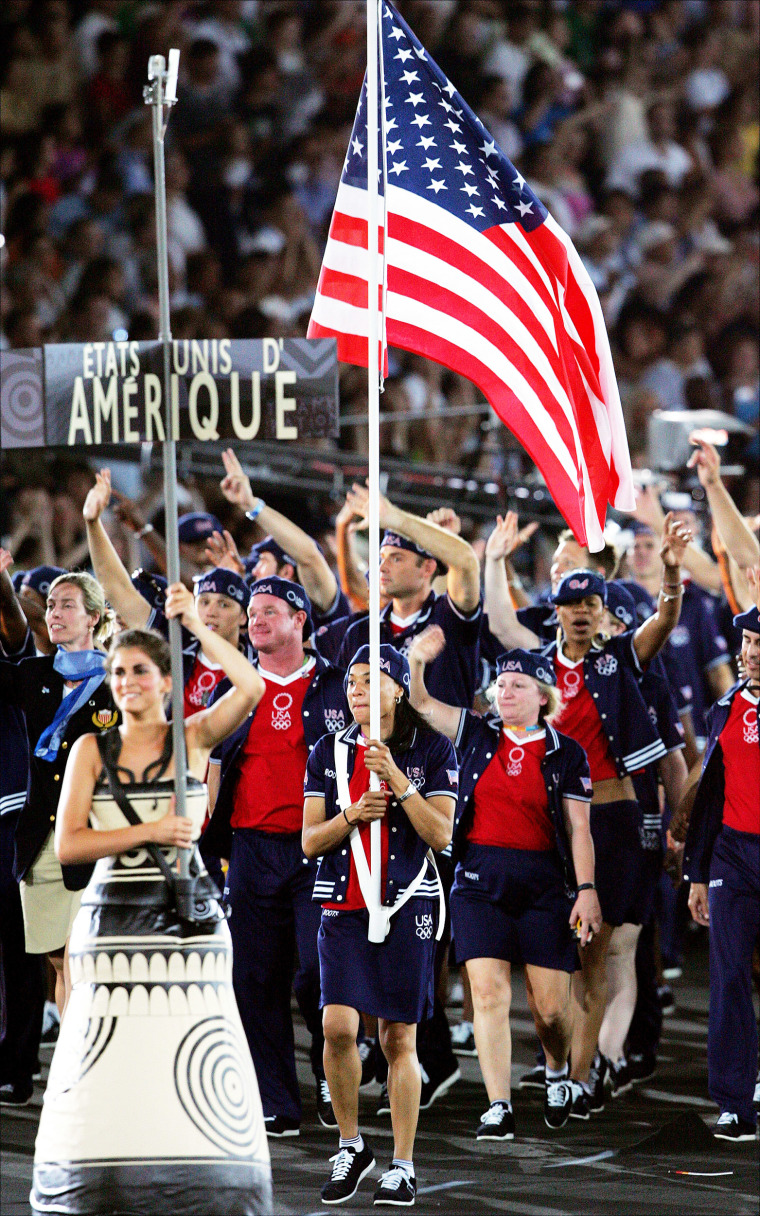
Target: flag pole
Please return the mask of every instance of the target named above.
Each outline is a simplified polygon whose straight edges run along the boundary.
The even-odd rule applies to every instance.
[[[148,67],[149,84],[144,88],[144,102],[151,106],[154,162],[157,253],[160,325],[158,339],[162,343],[164,423],[163,459],[165,495],[165,527],[167,558],[167,577],[170,585],[180,581],[180,562],[178,528],[176,445],[171,395],[171,343],[164,149],[164,136],[169,115],[169,107],[175,103],[179,57],[179,50],[169,51],[168,70],[163,55],[151,56]],[[186,816],[186,761],[184,727],[183,670],[181,625],[177,618],[169,620],[169,639],[171,655],[173,752],[175,765],[175,811],[178,816]],[[190,918],[192,911],[192,880],[189,875],[190,849],[178,849],[179,866],[176,887],[177,909],[181,916]]]
[[[368,233],[368,398],[369,586],[370,708],[370,737],[380,739],[380,686],[379,650],[380,644],[379,547],[379,412],[378,301],[379,285],[378,262],[378,111],[378,0],[367,0],[367,153]],[[372,822],[370,829],[370,880],[371,902],[368,935],[370,941],[381,942],[385,937],[385,923],[381,907],[381,825],[378,819]],[[371,773],[370,789],[379,789],[379,779]]]

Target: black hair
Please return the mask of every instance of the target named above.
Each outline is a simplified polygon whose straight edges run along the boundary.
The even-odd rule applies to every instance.
[[[395,710],[393,731],[385,742],[392,754],[408,750],[413,742],[415,731],[431,734],[435,733],[419,712],[412,705],[404,694],[397,703]]]

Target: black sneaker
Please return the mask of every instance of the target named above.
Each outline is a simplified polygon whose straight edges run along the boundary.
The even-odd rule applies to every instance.
[[[669,1016],[675,1013],[676,1009],[676,1005],[674,995],[671,986],[667,985],[658,986],[657,991],[657,995],[663,1016]]]
[[[723,1112],[719,1117],[713,1133],[715,1138],[733,1142],[746,1141],[754,1141],[756,1137],[756,1125],[741,1118],[734,1112]]]
[[[539,1064],[523,1074],[518,1083],[518,1089],[534,1088],[544,1090],[546,1082],[545,1071],[545,1065]]]
[[[295,1137],[300,1135],[300,1125],[297,1121],[278,1115],[274,1116],[264,1116],[264,1122],[265,1130],[268,1137],[278,1138],[283,1137]]]
[[[611,1096],[615,1098],[631,1090],[633,1082],[628,1069],[627,1061],[623,1059],[617,1063],[609,1062],[608,1082],[611,1092]]]
[[[437,1073],[430,1076],[421,1064],[422,1084],[420,1102],[420,1110],[427,1109],[452,1086],[461,1078],[461,1072],[455,1060],[452,1068],[450,1065],[444,1075]]]
[[[389,1097],[388,1093],[387,1084],[383,1084],[381,1090],[376,1113],[377,1116],[389,1115],[391,1112]]]
[[[374,1041],[362,1040],[358,1045],[359,1054],[362,1065],[362,1073],[360,1085],[360,1090],[365,1090],[371,1088],[375,1083],[375,1077],[376,1059]]]
[[[501,1141],[514,1139],[515,1129],[515,1121],[513,1112],[510,1104],[496,1099],[482,1116],[476,1135],[476,1140],[492,1140]]]
[[[333,1164],[331,1175],[321,1190],[322,1204],[335,1205],[348,1201],[356,1192],[361,1181],[375,1167],[375,1159],[372,1149],[365,1140],[363,1147],[358,1153],[354,1148],[348,1147],[339,1150],[330,1160]]]
[[[647,1080],[655,1075],[657,1067],[656,1057],[652,1054],[644,1053],[630,1053],[627,1057],[628,1071],[631,1082],[635,1083]]]
[[[388,1171],[383,1174],[374,1195],[374,1205],[410,1206],[414,1205],[416,1193],[416,1178],[409,1176],[403,1168],[391,1165]]]
[[[605,1083],[609,1067],[609,1063],[606,1058],[597,1052],[590,1068],[588,1082],[589,1089],[588,1100],[589,1111],[593,1113],[604,1110],[605,1104]]]
[[[29,1081],[28,1083],[24,1084],[19,1083],[15,1084],[8,1083],[0,1086],[0,1106],[21,1107],[28,1105],[32,1099],[34,1090],[33,1082]]]
[[[571,1080],[570,1083],[572,1090],[572,1103],[570,1111],[570,1117],[581,1120],[589,1120],[590,1114],[588,1096],[584,1088],[579,1082]]]
[[[320,1123],[326,1128],[333,1129],[337,1128],[338,1124],[333,1110],[328,1083],[325,1079],[317,1080],[316,1089],[316,1100],[317,1112]]]
[[[462,1021],[459,1025],[452,1027],[451,1033],[452,1047],[455,1055],[472,1056],[477,1056],[477,1051],[472,1023]]]
[[[568,1122],[573,1101],[573,1093],[571,1084],[567,1078],[556,1080],[547,1080],[546,1085],[544,1107],[544,1121],[548,1127],[555,1130],[564,1126]]]

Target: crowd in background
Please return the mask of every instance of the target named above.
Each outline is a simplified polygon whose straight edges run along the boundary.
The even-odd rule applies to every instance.
[[[57,342],[156,338],[158,309],[150,111],[141,98],[150,54],[181,48],[179,99],[168,126],[166,155],[172,324],[174,338],[304,335],[365,64],[364,4],[347,0],[179,0],[158,4],[140,0],[7,0],[0,12],[0,230],[3,234],[0,346],[7,349]],[[749,0],[399,0],[404,17],[576,244],[599,292],[610,334],[634,465],[646,464],[647,420],[653,410],[716,407],[754,426],[758,419],[758,145],[760,138],[756,69],[760,35],[760,4]],[[476,409],[481,400],[470,383],[419,357],[393,351],[382,410],[400,417],[381,426],[382,451],[411,461],[444,462],[487,472],[506,463],[515,476],[533,469],[505,428],[484,432]],[[345,366],[341,372],[341,414],[361,415],[367,398],[362,370]],[[339,442],[344,449],[365,450],[365,428],[346,426]],[[751,479],[737,495],[748,512],[758,485]],[[747,442],[746,459],[758,456],[757,436]],[[17,485],[40,484],[36,471]]]

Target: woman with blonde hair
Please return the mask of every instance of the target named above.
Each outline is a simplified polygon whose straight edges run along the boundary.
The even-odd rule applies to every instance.
[[[54,652],[49,655],[26,658],[18,662],[0,661],[0,699],[24,712],[29,749],[30,773],[27,795],[16,829],[14,875],[20,886],[27,953],[48,954],[56,973],[56,1003],[62,1013],[69,994],[65,947],[91,867],[60,864],[55,855],[53,841],[56,813],[68,756],[76,740],[85,733],[107,729],[120,720],[105,678],[105,654],[98,644],[108,628],[107,609],[102,588],[92,576],[79,572],[62,574],[51,582],[46,596],[45,621]]]
[[[432,626],[415,639],[409,654],[412,677],[411,702],[426,720],[454,742],[460,758],[460,788],[454,831],[455,877],[451,895],[452,934],[457,962],[466,966],[473,997],[475,1042],[490,1104],[476,1132],[477,1140],[505,1140],[514,1138],[515,1122],[511,1104],[511,1039],[509,1025],[512,965],[524,962],[529,1003],[546,1057],[545,1123],[552,1129],[561,1128],[570,1117],[575,1092],[567,1076],[572,1025],[570,979],[577,966],[576,940],[583,948],[601,928],[601,912],[594,885],[594,850],[589,827],[590,777],[585,752],[576,742],[556,731],[549,720],[561,705],[552,664],[541,655],[517,648],[499,656],[493,693],[494,715],[486,719],[436,700],[424,688],[424,666],[439,655],[445,643],[442,631]]]

